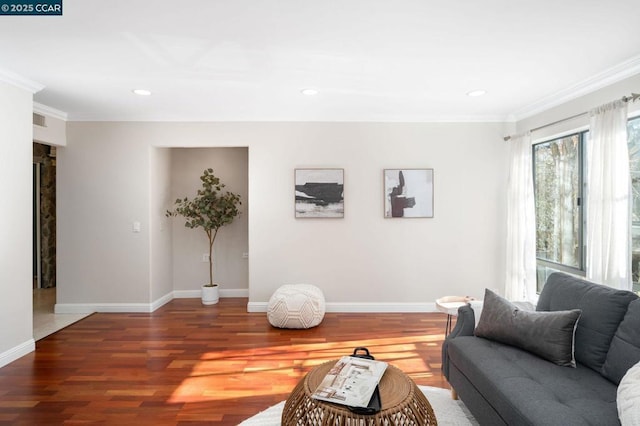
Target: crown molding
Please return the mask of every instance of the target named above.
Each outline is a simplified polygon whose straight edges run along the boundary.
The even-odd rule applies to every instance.
[[[504,121],[519,121],[545,111],[562,104],[613,84],[635,75],[640,74],[640,55],[634,57],[589,78],[560,91],[548,96],[509,114]]]
[[[500,115],[440,115],[389,117],[376,117],[369,119],[361,117],[326,117],[317,119],[281,117],[270,119],[249,116],[237,118],[201,115],[197,116],[165,115],[158,116],[136,115],[73,114],[72,112],[67,120],[77,122],[214,122],[237,123],[360,123],[500,123],[504,122],[504,116]]]
[[[35,102],[33,102],[33,112],[43,115],[58,119],[64,121],[68,121],[68,114],[60,110]]]
[[[34,94],[42,90],[45,86],[41,84],[21,76],[11,71],[4,69],[0,69],[0,81],[10,84],[19,88],[30,92]]]

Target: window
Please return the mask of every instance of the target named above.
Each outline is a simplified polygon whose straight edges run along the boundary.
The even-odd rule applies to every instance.
[[[628,121],[628,142],[630,162],[630,171],[632,183],[632,245],[632,269],[633,291],[637,292],[640,291],[640,117],[636,117]]]
[[[584,150],[589,132],[582,132],[538,144],[533,146],[533,163],[536,222],[537,282],[537,292],[541,290],[548,276],[555,271],[563,271],[584,276],[584,246],[583,242],[584,218],[583,214],[584,162]],[[636,117],[628,121],[628,141],[632,190],[632,269],[633,291],[640,292],[640,117]]]
[[[588,132],[582,132],[538,144],[533,146],[533,163],[536,224],[537,282],[537,292],[541,290],[549,274],[555,271],[564,271],[584,275],[583,225],[583,187],[584,171],[583,148]],[[640,171],[640,152],[639,154],[639,173]]]

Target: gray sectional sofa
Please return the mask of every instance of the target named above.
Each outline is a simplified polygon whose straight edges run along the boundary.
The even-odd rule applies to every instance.
[[[554,273],[548,279],[539,298],[535,313],[518,312],[517,306],[506,321],[524,317],[525,329],[518,330],[513,324],[497,329],[496,334],[479,333],[493,338],[475,336],[476,326],[473,309],[468,305],[460,308],[456,325],[445,341],[442,350],[444,376],[481,425],[598,425],[619,425],[616,403],[617,386],[627,370],[640,360],[640,299],[633,293],[591,283],[562,273]],[[535,328],[536,322],[546,321],[547,316],[563,315],[579,309],[579,318],[572,332],[574,339],[569,346],[575,361],[575,367],[559,365],[548,357],[548,352],[530,349],[554,344],[556,325],[544,325],[549,332],[529,333],[526,329]],[[506,320],[502,317],[487,313],[487,299],[478,326],[490,327],[495,324]],[[499,338],[501,331],[512,332],[504,339]],[[523,349],[528,341],[530,350]]]

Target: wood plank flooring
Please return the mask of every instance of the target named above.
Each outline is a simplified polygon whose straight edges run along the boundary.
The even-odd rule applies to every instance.
[[[298,381],[314,366],[350,353],[358,346],[366,346],[377,359],[387,361],[403,370],[419,384],[449,388],[441,373],[441,346],[444,336],[446,315],[438,313],[343,314],[327,313],[321,325],[310,330],[283,330],[270,327],[265,313],[246,313],[247,298],[224,298],[216,305],[203,307],[198,299],[176,299],[151,314],[94,314],[36,343],[36,351],[0,369],[0,425],[74,425],[95,424],[120,425],[236,425],[247,418],[286,398]]]

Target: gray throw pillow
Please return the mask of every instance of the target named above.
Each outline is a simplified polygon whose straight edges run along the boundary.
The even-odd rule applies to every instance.
[[[559,272],[555,272],[549,276],[540,295],[536,308],[537,311],[558,311],[574,309],[580,309],[582,313],[575,334],[575,356],[576,362],[588,367],[601,374],[602,368],[614,336],[627,311],[629,303],[638,299],[637,295],[629,291],[619,290],[603,285],[593,283]]]
[[[606,359],[602,369],[602,374],[617,385],[629,369],[640,361],[640,298],[630,303],[626,314],[623,320],[620,324],[613,339]]]
[[[574,339],[576,326],[581,314],[581,310],[539,312],[522,310],[510,302],[486,288],[484,299],[484,305],[479,322],[474,335],[496,341],[520,348],[537,355],[558,365],[576,367],[574,355]]]

